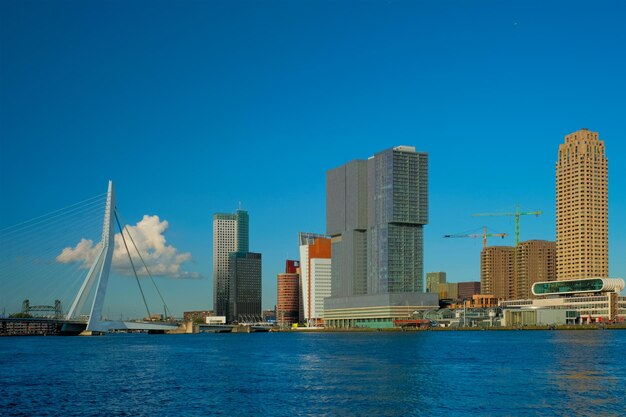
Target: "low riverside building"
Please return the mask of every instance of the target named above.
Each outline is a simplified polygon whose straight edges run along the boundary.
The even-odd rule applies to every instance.
[[[447,325],[451,327],[487,327],[500,326],[500,319],[501,313],[500,308],[497,307],[493,308],[468,308],[454,309],[453,312],[454,317],[445,321],[439,321],[439,324],[445,327]]]
[[[498,302],[497,298],[493,295],[487,294],[477,294],[472,296],[472,299],[465,302],[465,307],[470,308],[492,308],[498,306]]]
[[[208,317],[215,317],[215,311],[211,310],[198,310],[196,311],[184,311],[183,316],[184,321],[191,321],[195,323],[206,323]]]
[[[550,326],[570,324],[576,324],[578,316],[578,312],[574,310],[556,309],[548,309],[544,308],[538,309],[533,309],[524,308],[520,309],[507,309],[503,310],[501,326],[516,326],[520,327],[529,326]]]
[[[440,309],[423,311],[422,318],[430,320],[432,326],[446,327],[450,325],[450,321],[454,319],[455,315],[453,310],[449,308],[442,308]]]
[[[325,320],[326,327],[337,328],[393,328],[395,320],[407,319],[413,316],[415,312],[438,309],[438,293],[388,293],[386,294],[379,294],[326,298],[324,302]]]
[[[576,311],[579,318],[578,322],[586,324],[608,322],[623,322],[626,318],[626,297],[620,296],[620,291],[624,289],[625,283],[623,279],[613,278],[590,278],[585,279],[539,282],[532,285],[532,292],[536,299],[529,299],[501,301],[500,305],[503,309],[520,308],[536,308],[570,310]]]

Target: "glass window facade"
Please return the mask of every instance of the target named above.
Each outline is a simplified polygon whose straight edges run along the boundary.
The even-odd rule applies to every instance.
[[[369,292],[374,293],[423,292],[423,226],[428,220],[428,162],[426,154],[417,152],[413,149],[404,149],[398,147],[378,153],[370,161],[370,188],[372,195],[368,234],[370,244],[368,258],[368,270]]]
[[[592,279],[588,279],[564,281],[545,282],[535,283],[532,288],[533,293],[536,295],[561,294],[579,292],[598,292],[602,290],[604,283],[602,279],[596,278]]]

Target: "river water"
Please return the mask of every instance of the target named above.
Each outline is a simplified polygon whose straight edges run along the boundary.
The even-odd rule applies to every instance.
[[[109,335],[102,337],[0,337],[0,415],[207,416],[453,416],[457,415],[504,416],[569,416],[626,415],[626,331],[426,331],[401,333],[289,333],[166,335]]]

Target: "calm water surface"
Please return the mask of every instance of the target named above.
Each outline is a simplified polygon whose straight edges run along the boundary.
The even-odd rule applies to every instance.
[[[171,335],[110,335],[103,337],[0,337],[0,415],[203,416],[207,415],[276,416],[324,415],[329,416],[440,416],[469,415],[502,416],[571,416],[626,415],[626,331],[480,331],[460,332],[297,334],[286,333]]]

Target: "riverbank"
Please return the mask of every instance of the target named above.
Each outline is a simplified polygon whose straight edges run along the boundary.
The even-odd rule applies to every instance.
[[[301,333],[339,333],[354,332],[358,333],[369,332],[414,332],[433,331],[437,332],[460,331],[499,331],[522,330],[557,330],[561,331],[598,330],[626,330],[626,324],[615,324],[609,325],[596,324],[592,325],[566,325],[544,326],[505,326],[483,327],[442,327],[420,328],[411,328],[407,327],[403,328],[398,327],[390,328],[319,328],[279,329],[271,329],[270,332]]]

